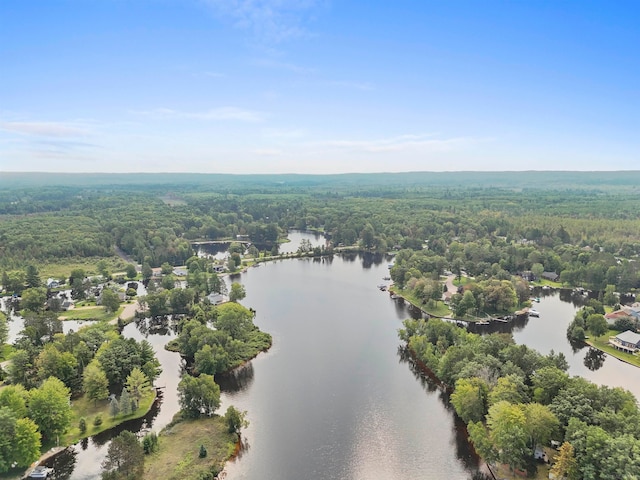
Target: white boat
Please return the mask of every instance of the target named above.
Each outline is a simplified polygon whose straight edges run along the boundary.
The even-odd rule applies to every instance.
[[[533,309],[529,309],[528,314],[529,316],[534,317],[539,317],[540,315],[540,314],[537,310]]]
[[[53,469],[49,467],[43,466],[36,466],[29,474],[26,478],[29,479],[47,479],[53,473]]]

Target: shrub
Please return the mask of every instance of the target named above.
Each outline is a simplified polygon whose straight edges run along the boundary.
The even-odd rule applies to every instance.
[[[204,445],[201,445],[199,451],[199,458],[205,458],[207,455],[207,451]]]
[[[83,418],[80,418],[78,425],[79,430],[81,434],[84,434],[86,432],[87,428],[86,420],[83,416]]]
[[[149,454],[154,452],[158,450],[158,438],[155,432],[150,432],[144,436],[142,444],[145,454]]]
[[[94,418],[93,425],[97,427],[101,425],[102,425],[103,421],[102,414],[99,414]]]

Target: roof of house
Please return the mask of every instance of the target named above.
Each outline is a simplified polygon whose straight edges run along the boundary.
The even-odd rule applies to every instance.
[[[605,314],[605,318],[608,319],[616,319],[622,317],[627,317],[629,316],[627,312],[621,309],[622,310],[618,310]]]
[[[616,336],[617,339],[631,344],[638,345],[640,342],[640,334],[635,333],[630,330],[621,333],[617,335]]]

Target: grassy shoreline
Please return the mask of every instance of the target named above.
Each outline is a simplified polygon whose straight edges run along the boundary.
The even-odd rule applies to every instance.
[[[103,400],[94,402],[84,397],[84,396],[72,401],[73,418],[71,422],[71,427],[61,439],[60,443],[68,446],[74,444],[83,439],[106,431],[116,427],[125,422],[143,417],[150,411],[157,398],[157,393],[154,388],[150,393],[141,399],[138,408],[133,412],[128,415],[119,414],[114,417],[110,415],[109,400]],[[87,427],[86,432],[81,433],[79,429],[78,424],[81,418],[85,418]],[[102,415],[102,423],[99,425],[94,425],[94,420],[98,415]],[[50,445],[43,445],[43,447],[50,447]]]
[[[636,367],[640,367],[640,357],[632,354],[626,353],[616,349],[607,343],[610,336],[614,336],[621,332],[610,330],[604,335],[594,339],[590,338],[585,340],[586,344],[615,358]]]
[[[395,288],[395,287],[389,287],[389,292],[399,296],[412,305],[427,314],[436,317],[448,317],[452,315],[451,310],[441,301],[437,302],[435,307],[431,307],[429,303],[425,304],[421,304],[418,299],[408,293],[404,290]]]
[[[223,417],[216,415],[211,417],[195,419],[178,419],[170,424],[161,431],[158,437],[159,451],[145,457],[145,462],[143,479],[154,480],[161,478],[168,480],[199,480],[205,478],[214,478],[223,470],[225,463],[236,455],[239,448],[239,439],[237,434],[229,432]],[[201,444],[206,448],[207,456],[203,458],[198,457]]]

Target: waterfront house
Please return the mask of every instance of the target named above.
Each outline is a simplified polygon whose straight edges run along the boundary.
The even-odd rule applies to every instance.
[[[560,275],[554,272],[548,272],[546,271],[541,274],[541,278],[551,281],[555,282],[559,281],[560,277]]]
[[[223,303],[224,300],[222,295],[218,293],[211,293],[206,297],[212,305],[217,305],[221,303]]]
[[[621,309],[625,311],[628,315],[636,319],[636,320],[640,320],[640,303],[635,303],[629,306],[622,306]]]
[[[609,344],[615,348],[619,350],[623,351],[627,353],[634,353],[640,349],[640,335],[627,329],[627,331],[620,333],[614,337],[609,337]]]
[[[604,315],[605,319],[609,325],[613,325],[619,318],[634,318],[623,309],[621,309],[606,314]]]
[[[527,281],[535,281],[536,279],[535,275],[530,271],[524,271],[517,273],[520,277]]]

